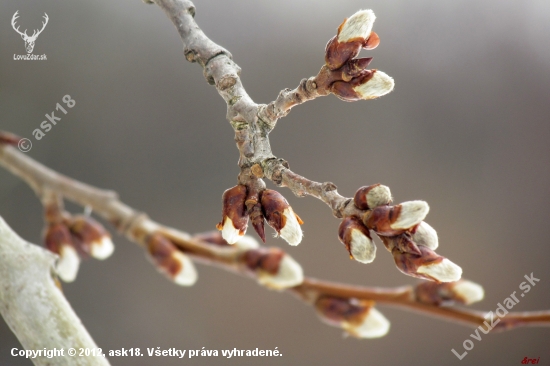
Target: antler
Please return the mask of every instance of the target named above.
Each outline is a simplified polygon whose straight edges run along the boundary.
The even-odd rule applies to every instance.
[[[43,22],[43,26],[41,30],[39,31],[35,30],[33,34],[30,38],[34,38],[38,37],[39,34],[43,31],[49,20],[47,13],[44,14],[46,15],[42,16],[45,18],[45,22]]]
[[[12,18],[11,24],[14,30],[22,36],[28,37],[27,33],[26,35],[26,29],[25,31],[23,34],[20,30],[19,32],[19,25],[16,29],[16,20],[19,16],[18,15],[18,11],[16,11]]]

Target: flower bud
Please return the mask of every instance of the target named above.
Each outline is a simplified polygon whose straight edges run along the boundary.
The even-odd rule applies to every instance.
[[[373,70],[373,75],[368,80],[362,81],[356,83],[352,83],[353,89],[361,99],[365,100],[378,98],[391,92],[394,88],[394,81],[392,77],[381,71],[377,70]]]
[[[345,20],[340,26],[338,30],[338,42],[350,42],[356,39],[361,39],[363,43],[369,38],[372,31],[372,28],[376,17],[373,11],[369,9],[357,11],[349,18]]]
[[[349,81],[336,81],[331,86],[330,91],[337,96],[341,100],[350,102],[360,100],[366,100],[378,98],[392,91],[394,87],[394,80],[384,72],[375,69],[371,70],[363,70],[359,76],[355,77]]]
[[[439,255],[429,248],[425,246],[417,246],[422,254],[420,256],[415,254],[406,252],[402,253],[397,247],[390,244],[392,254],[396,265],[401,272],[409,276],[441,282],[452,282],[460,280],[462,273],[462,269],[457,265],[446,258]],[[381,237],[387,247],[393,238],[387,238]]]
[[[321,296],[316,301],[315,306],[317,313],[322,321],[329,325],[342,328],[350,335],[359,338],[377,338],[386,335],[390,327],[389,321],[378,311],[373,306],[374,302],[365,300],[348,299],[326,296]]]
[[[375,185],[366,186],[359,188],[355,194],[354,198],[354,202],[356,207],[362,210],[366,210],[375,208],[379,206],[383,206],[388,205],[392,202],[392,198],[390,190],[388,187],[380,184],[373,184]]]
[[[339,26],[337,36],[333,37],[328,43],[326,47],[325,60],[326,64],[332,71],[340,68],[349,60],[355,57],[360,52],[361,48],[367,46],[371,49],[377,47],[372,45],[379,43],[379,39],[377,34],[370,43],[368,41],[371,36],[373,24],[376,18],[372,10],[362,10],[357,12],[347,19]]]
[[[294,212],[284,197],[276,191],[267,189],[262,192],[261,202],[268,224],[284,239],[291,245],[296,246],[301,242],[303,234],[300,225],[304,223]]]
[[[304,277],[302,267],[293,258],[278,248],[260,248],[247,251],[244,255],[243,259],[247,267],[257,273],[257,279],[259,283],[269,288],[280,290],[300,285],[303,281]]]
[[[423,221],[412,230],[412,240],[418,245],[422,245],[427,247],[433,250],[437,249],[438,245],[438,236],[436,231],[430,225]]]
[[[351,258],[363,263],[370,263],[374,260],[376,252],[376,247],[370,236],[369,230],[364,225],[358,217],[346,217],[339,226],[338,233],[339,239],[349,252]]]
[[[246,187],[242,185],[238,185],[225,191],[222,197],[223,202],[222,217],[222,221],[217,226],[218,230],[222,230],[222,236],[229,244],[233,244],[239,240],[245,233],[248,225],[248,215],[246,211],[245,202],[247,191]]]
[[[150,260],[156,265],[158,270],[175,283],[184,286],[191,286],[197,281],[197,273],[191,260],[184,254],[175,247],[173,243],[160,233],[153,233],[147,240],[146,244]]]
[[[464,305],[468,305],[480,301],[484,298],[484,291],[483,287],[476,283],[463,279],[458,281],[445,283],[424,282],[416,286],[415,293],[417,301],[432,305],[440,305],[448,303],[459,303]]]
[[[375,208],[365,219],[366,226],[380,235],[389,236],[394,236],[402,233],[420,223],[425,217],[429,211],[429,207],[427,203],[423,201],[409,201],[398,205],[392,206],[380,206]]]
[[[114,246],[109,234],[100,223],[87,216],[80,215],[71,219],[69,223],[69,229],[72,235],[76,238],[78,243],[84,252],[89,254],[94,258],[102,260],[107,258],[114,252]]]
[[[69,230],[65,224],[52,224],[47,227],[44,237],[46,248],[54,253],[59,254],[59,259],[56,266],[56,272],[61,279],[65,282],[73,282],[76,278],[80,263],[80,258],[73,244],[73,241]]]

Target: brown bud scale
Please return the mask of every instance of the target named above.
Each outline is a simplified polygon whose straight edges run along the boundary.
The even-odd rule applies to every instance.
[[[381,185],[382,184],[372,184],[374,185],[360,187],[356,192],[354,196],[354,203],[356,207],[362,210],[366,210],[370,209],[370,208],[367,202],[367,195],[372,189]]]
[[[338,36],[335,36],[327,43],[325,51],[325,62],[330,70],[336,70],[343,66],[348,60],[352,59],[358,55],[363,45],[364,40],[361,38],[356,38],[343,43],[338,42]]]
[[[318,313],[325,322],[334,326],[338,326],[345,321],[352,324],[360,324],[370,309],[370,306],[365,306],[365,302],[358,302],[355,304],[349,299],[326,296],[320,296],[315,303],[315,307]]]
[[[260,248],[256,249],[248,250],[243,257],[244,262],[248,268],[255,271],[258,270],[262,270],[272,275],[276,275],[279,270],[280,263],[285,254],[283,251],[277,248]]]
[[[244,236],[248,222],[248,215],[246,212],[245,201],[247,192],[247,188],[242,185],[238,185],[225,191],[222,197],[223,204],[222,213],[222,221],[217,226],[218,230],[222,230],[226,218],[229,217],[232,221],[235,228],[239,230],[240,234]]]
[[[291,207],[286,200],[279,192],[272,190],[267,189],[263,191],[261,198],[261,205],[267,221],[270,226],[279,233],[286,223],[286,218],[283,213],[286,208]]]
[[[464,302],[452,295],[452,287],[456,284],[452,282],[443,283],[431,282],[423,282],[415,287],[415,294],[417,301],[423,303],[433,305],[440,305],[446,301],[453,301]]]
[[[401,205],[397,205],[393,206],[381,206],[377,207],[368,213],[364,216],[363,220],[366,226],[380,235],[387,236],[392,236],[399,235],[407,230],[401,229],[392,229],[391,226],[398,218],[400,214],[401,210]]]
[[[377,33],[373,31],[372,31],[368,39],[364,42],[363,47],[364,48],[367,50],[371,50],[376,48],[380,43],[380,39]]]
[[[371,239],[370,233],[368,229],[362,222],[358,217],[352,216],[344,218],[341,223],[338,229],[338,236],[340,241],[346,248],[349,253],[351,258],[353,258],[351,252],[352,230],[354,229],[358,230],[366,236]]]
[[[73,245],[73,241],[69,230],[67,226],[63,224],[53,224],[48,226],[45,232],[44,236],[44,240],[46,248],[52,252],[59,254],[61,245]]]
[[[77,240],[81,246],[81,249],[88,254],[90,253],[92,243],[100,241],[103,237],[110,237],[109,233],[105,229],[100,223],[89,217],[83,215],[79,215],[71,219],[69,223],[69,229],[71,233]]]
[[[429,280],[438,282],[437,280],[428,275],[416,272],[420,266],[433,264],[441,262],[444,258],[425,246],[417,246],[422,255],[418,255],[410,253],[403,253],[396,248],[391,251],[397,268],[403,273],[410,276]]]
[[[159,233],[154,233],[147,239],[147,250],[154,262],[164,271],[169,275],[174,276],[180,272],[182,267],[181,262],[173,258],[172,254],[177,250],[173,243],[163,235]]]

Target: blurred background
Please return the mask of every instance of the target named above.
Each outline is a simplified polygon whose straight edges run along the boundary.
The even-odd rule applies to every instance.
[[[270,103],[282,88],[297,86],[301,78],[315,75],[324,61],[324,47],[344,18],[363,8],[372,8],[378,17],[374,29],[382,37],[379,48],[361,54],[375,57],[371,65],[396,78],[396,91],[378,100],[347,104],[330,95],[295,108],[270,135],[274,154],[289,161],[292,170],[313,180],[335,182],[341,194],[351,197],[359,186],[382,182],[391,188],[396,202],[425,199],[432,209],[426,220],[439,232],[440,253],[461,266],[466,278],[484,285],[487,297],[473,308],[492,311],[524,281],[524,275],[532,273],[541,281],[513,308],[520,311],[550,309],[549,224],[550,196],[550,1],[353,1],[232,1],[196,0],[197,23],[211,39],[228,49],[242,69],[242,80],[250,96],[258,103]],[[134,0],[76,2],[2,0],[0,7],[0,128],[31,139],[34,145],[28,155],[59,172],[97,186],[118,191],[123,201],[162,223],[193,233],[213,229],[220,219],[222,191],[236,184],[238,155],[222,98],[205,81],[199,66],[185,61],[179,36],[161,9]],[[99,346],[105,350],[125,348],[231,349],[278,348],[283,358],[111,358],[112,365],[331,365],[520,364],[525,357],[540,358],[540,364],[550,364],[550,328],[523,328],[484,336],[461,362],[450,350],[460,351],[473,329],[385,306],[378,307],[392,323],[388,336],[373,340],[343,339],[341,330],[321,324],[312,310],[286,294],[265,290],[254,282],[210,267],[199,266],[199,282],[192,288],[181,288],[169,282],[148,263],[142,249],[113,232],[116,250],[110,260],[83,262],[76,282],[62,286],[66,296]],[[281,247],[302,264],[307,275],[361,285],[394,286],[418,283],[397,271],[392,258],[379,242],[377,259],[367,266],[351,260],[337,238],[338,221],[320,200],[294,197],[288,189],[279,189],[304,221],[305,238],[297,248],[269,236],[268,245]],[[42,208],[30,188],[5,170],[0,168],[0,214],[25,240],[41,244]],[[50,22],[37,40],[33,54],[47,54],[47,61],[14,61],[13,55],[26,54],[23,41],[10,26],[11,17],[19,9],[21,29],[39,28],[45,11]],[[31,134],[67,93],[77,102],[39,142]],[[30,361],[10,356],[11,347],[21,347],[5,323],[0,319],[0,365],[31,365]],[[80,207],[67,205],[72,212],[82,212]]]

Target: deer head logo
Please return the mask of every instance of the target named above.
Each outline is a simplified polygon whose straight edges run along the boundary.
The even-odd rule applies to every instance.
[[[42,29],[38,30],[34,30],[33,34],[30,36],[27,35],[26,30],[23,32],[19,31],[19,25],[16,29],[16,20],[19,16],[18,15],[18,10],[13,16],[11,23],[13,28],[16,32],[20,34],[25,43],[25,47],[28,54],[32,53],[36,40],[38,36],[44,29],[47,24],[49,19],[46,12],[44,16],[45,20],[42,24],[43,24]]]

